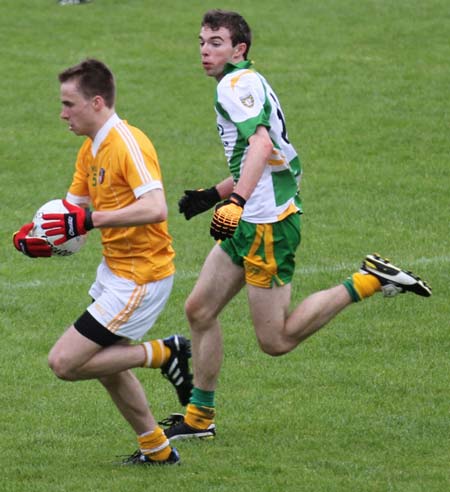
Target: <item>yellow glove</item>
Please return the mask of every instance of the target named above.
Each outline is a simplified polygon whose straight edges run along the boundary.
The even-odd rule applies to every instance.
[[[210,228],[210,235],[217,240],[224,240],[233,236],[241,218],[246,200],[236,193],[232,193],[229,198],[216,206]]]

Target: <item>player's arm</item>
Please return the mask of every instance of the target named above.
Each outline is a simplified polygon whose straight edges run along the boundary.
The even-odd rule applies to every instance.
[[[234,187],[234,182],[233,177],[230,176],[219,183],[215,186],[219,194],[221,200],[225,199],[229,197],[233,191]]]
[[[42,223],[42,227],[46,232],[46,236],[54,236],[61,235],[62,237],[55,241],[55,245],[60,244],[77,236],[86,234],[90,230],[94,228],[111,227],[125,227],[136,226],[164,221],[167,217],[167,207],[163,190],[161,189],[155,189],[141,195],[135,202],[121,209],[109,211],[91,211],[87,208],[83,208],[77,205],[72,204],[66,200],[62,200],[69,213],[47,214],[42,215],[45,222]]]
[[[161,222],[167,219],[168,211],[163,189],[154,189],[143,194],[133,203],[121,209],[110,211],[96,211],[92,212],[93,227],[129,227]]]
[[[273,145],[270,137],[267,128],[263,126],[258,126],[255,133],[249,139],[249,145],[241,175],[233,191],[245,200],[248,200],[260,179],[273,151]]]
[[[240,178],[229,198],[217,205],[211,222],[210,233],[216,240],[223,240],[227,238],[232,237],[239,223],[246,202],[253,192],[258,182],[271,155],[273,149],[273,145],[267,130],[264,126],[259,126],[256,131],[249,139],[249,146]]]

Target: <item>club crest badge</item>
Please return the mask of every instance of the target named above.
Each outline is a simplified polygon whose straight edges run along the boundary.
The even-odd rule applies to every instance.
[[[102,184],[104,181],[105,174],[105,170],[104,168],[100,168],[99,172],[99,176],[98,178],[99,184]]]
[[[254,106],[254,102],[255,102],[253,97],[250,93],[249,95],[244,97],[240,98],[241,103],[246,107],[248,108],[252,108]]]

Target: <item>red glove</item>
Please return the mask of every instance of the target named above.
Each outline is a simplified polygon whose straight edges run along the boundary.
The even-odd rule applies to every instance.
[[[38,257],[50,257],[52,253],[51,247],[46,240],[47,239],[36,237],[31,237],[27,234],[34,228],[34,223],[30,223],[25,225],[13,235],[13,242],[16,249],[26,255],[33,258]]]
[[[46,232],[47,237],[61,235],[64,236],[54,241],[55,246],[59,245],[75,237],[86,234],[90,230],[93,228],[92,215],[91,211],[72,204],[65,200],[62,202],[69,212],[67,213],[55,213],[43,214],[42,219],[47,222],[42,222],[42,227]]]
[[[235,193],[232,193],[229,198],[216,206],[210,228],[210,235],[217,240],[223,240],[232,237],[238,225],[243,212],[243,208],[246,202],[244,198]]]

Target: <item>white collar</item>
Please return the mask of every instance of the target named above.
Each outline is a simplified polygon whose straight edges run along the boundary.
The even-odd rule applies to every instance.
[[[121,120],[115,112],[105,123],[100,129],[97,133],[93,141],[92,148],[92,155],[95,157],[97,153],[100,146],[112,128],[121,121]]]

